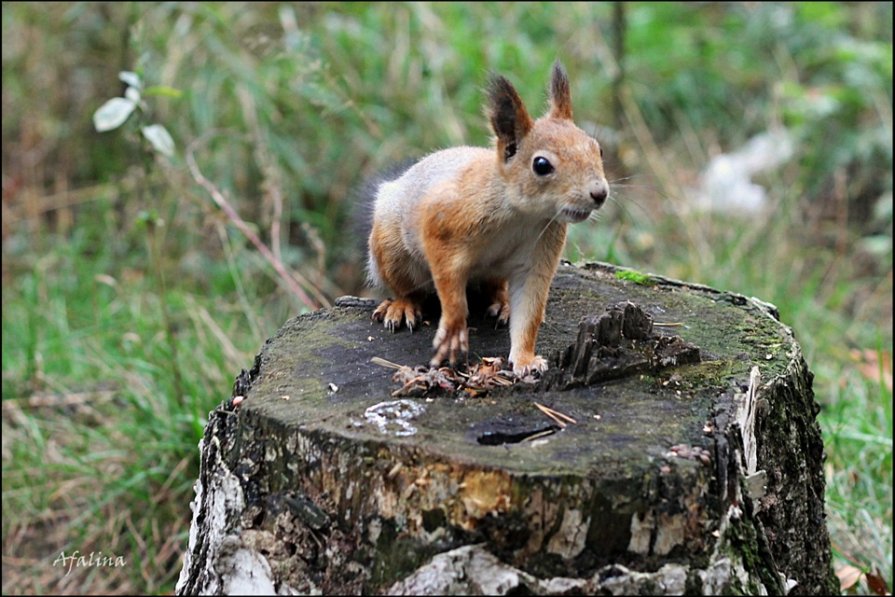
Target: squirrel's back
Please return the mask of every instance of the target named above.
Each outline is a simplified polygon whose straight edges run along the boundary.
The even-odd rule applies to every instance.
[[[492,162],[494,158],[493,150],[479,147],[459,146],[436,151],[422,158],[396,178],[381,182],[376,190],[371,217],[380,229],[398,233],[398,238],[389,239],[395,243],[400,242],[407,253],[421,262],[425,261],[419,231],[420,221],[418,203],[430,190],[441,184],[455,182],[462,171],[478,162]],[[382,280],[371,253],[368,263],[368,282],[381,287]]]
[[[403,216],[411,212],[417,201],[431,189],[444,182],[456,180],[459,173],[473,163],[481,160],[494,161],[493,151],[485,148],[465,146],[460,146],[434,152],[424,157],[408,169],[399,177],[381,184],[376,194],[373,217],[386,216],[392,212],[399,213]]]

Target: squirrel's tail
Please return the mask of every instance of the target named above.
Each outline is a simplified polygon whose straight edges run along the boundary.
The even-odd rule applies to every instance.
[[[387,182],[395,180],[404,174],[417,160],[408,159],[388,166],[379,172],[363,181],[351,194],[349,220],[350,230],[354,237],[355,251],[365,260],[367,256],[369,236],[372,230],[373,214],[376,195],[381,184]]]

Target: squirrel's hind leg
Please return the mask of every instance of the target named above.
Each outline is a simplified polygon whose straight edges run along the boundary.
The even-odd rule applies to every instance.
[[[422,306],[426,296],[426,271],[405,251],[399,233],[385,226],[378,226],[375,222],[369,239],[371,269],[376,271],[375,282],[391,290],[396,298],[384,300],[373,312],[372,319],[382,322],[387,329],[393,332],[401,328],[402,324],[406,324],[411,331],[422,322]]]
[[[393,332],[405,324],[411,332],[422,320],[422,297],[411,295],[406,297],[400,297],[396,299],[385,299],[376,309],[372,315],[372,319],[383,322],[384,326],[389,330]]]
[[[510,308],[508,290],[508,281],[505,279],[495,278],[486,280],[483,284],[484,294],[488,297],[489,305],[487,311],[488,315],[497,318],[497,325],[507,325],[510,315]]]

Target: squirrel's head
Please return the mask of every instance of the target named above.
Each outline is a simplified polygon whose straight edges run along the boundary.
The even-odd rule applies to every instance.
[[[515,88],[504,76],[496,75],[491,78],[488,93],[487,113],[496,137],[498,170],[507,188],[508,198],[516,209],[526,213],[567,222],[580,222],[587,218],[592,211],[602,206],[609,194],[609,186],[604,174],[601,147],[595,139],[573,123],[569,81],[563,66],[558,61],[554,63],[549,91],[550,100],[549,111],[536,121],[531,118]]]

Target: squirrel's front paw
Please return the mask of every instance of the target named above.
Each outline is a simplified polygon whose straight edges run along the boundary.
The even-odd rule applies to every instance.
[[[518,356],[511,359],[514,374],[518,377],[524,377],[532,373],[544,373],[548,368],[548,364],[545,358],[538,355],[532,355],[528,356]]]
[[[457,356],[468,353],[468,334],[465,320],[452,324],[446,324],[442,318],[433,342],[433,346],[436,350],[435,354],[430,363],[430,367],[437,367],[447,358],[452,366],[457,363]]]
[[[371,317],[377,321],[381,321],[388,330],[393,332],[400,328],[404,321],[411,332],[417,326],[417,322],[421,320],[421,309],[418,303],[408,298],[399,298],[394,300],[387,299],[382,302],[373,313]]]

